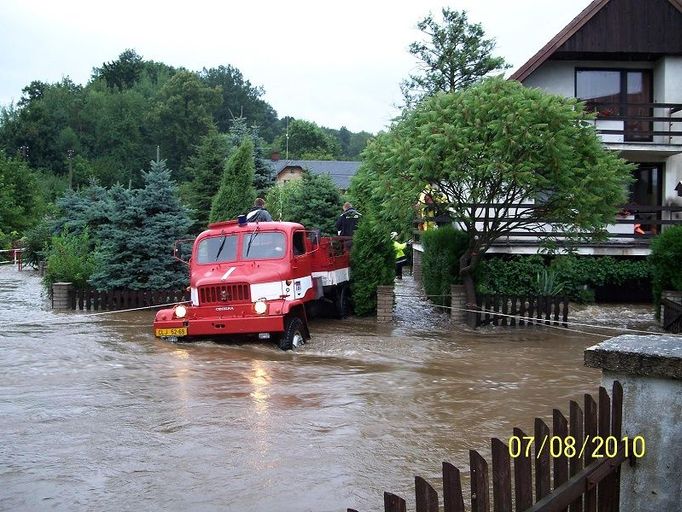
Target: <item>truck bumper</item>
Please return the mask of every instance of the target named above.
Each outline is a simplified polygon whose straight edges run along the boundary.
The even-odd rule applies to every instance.
[[[236,335],[282,332],[284,331],[284,317],[279,315],[273,316],[219,317],[187,318],[180,319],[164,318],[160,310],[154,322],[154,334],[158,337],[184,337],[207,336]]]

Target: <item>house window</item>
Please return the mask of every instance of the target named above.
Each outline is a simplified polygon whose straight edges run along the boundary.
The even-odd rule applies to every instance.
[[[576,69],[576,97],[586,102],[587,108],[596,112],[599,119],[606,120],[623,121],[622,131],[625,141],[652,141],[651,105],[653,98],[651,70],[611,69]],[[607,129],[622,132],[618,128],[610,127]]]

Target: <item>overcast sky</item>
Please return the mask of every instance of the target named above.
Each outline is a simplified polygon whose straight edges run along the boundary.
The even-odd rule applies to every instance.
[[[3,0],[0,4],[0,106],[20,99],[21,89],[35,79],[54,83],[66,75],[79,84],[88,82],[92,68],[115,59],[126,48],[135,49],[142,57],[193,70],[230,64],[239,68],[247,79],[266,90],[264,99],[275,108],[279,116],[289,115],[332,128],[344,126],[353,131],[379,131],[397,114],[394,107],[400,100],[399,82],[415,70],[416,62],[407,49],[410,42],[421,38],[415,24],[430,11],[436,14],[443,6],[467,10],[471,21],[482,23],[487,36],[497,39],[497,53],[517,69],[586,6],[590,0],[459,0],[446,3],[435,0],[389,0],[297,1],[243,0],[238,2],[194,0],[154,2],[122,0],[107,2],[70,0],[50,1]]]

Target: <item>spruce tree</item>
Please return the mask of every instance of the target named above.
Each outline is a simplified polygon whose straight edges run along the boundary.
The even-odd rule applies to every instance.
[[[213,201],[210,216],[210,222],[232,219],[249,210],[257,196],[252,182],[254,175],[253,142],[249,137],[243,139],[239,147],[232,155],[227,162],[220,187]]]
[[[215,131],[211,131],[202,140],[195,153],[189,160],[187,172],[193,178],[188,187],[187,198],[190,206],[193,210],[193,217],[195,221],[195,228],[200,231],[208,225],[212,202],[221,181],[230,148],[226,136]]]
[[[174,242],[188,237],[188,230],[191,224],[188,212],[181,204],[178,198],[176,185],[171,179],[171,171],[166,168],[165,161],[151,162],[151,170],[143,173],[145,184],[144,189],[130,190],[117,186],[111,189],[107,213],[110,223],[103,231],[104,238],[99,253],[99,269],[91,278],[91,283],[99,289],[117,289],[121,288],[154,290],[163,289],[180,289],[187,285],[188,276],[186,267],[172,257]]]
[[[248,126],[245,117],[234,118],[227,136],[230,143],[235,150],[238,148],[246,137],[251,138],[254,146],[254,176],[253,183],[258,197],[264,197],[274,183],[273,169],[265,158],[264,145],[264,141],[259,135],[259,130],[257,126]]]

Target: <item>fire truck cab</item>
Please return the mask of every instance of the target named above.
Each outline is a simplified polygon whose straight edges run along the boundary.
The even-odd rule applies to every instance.
[[[273,339],[282,350],[293,349],[309,339],[308,316],[320,306],[332,309],[338,317],[347,316],[349,309],[349,254],[347,241],[340,237],[322,237],[298,223],[282,222],[248,223],[242,220],[213,223],[195,239],[189,261],[191,303],[157,311],[154,323],[154,332],[157,337],[174,340],[182,338],[256,335],[262,339]]]

